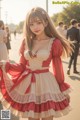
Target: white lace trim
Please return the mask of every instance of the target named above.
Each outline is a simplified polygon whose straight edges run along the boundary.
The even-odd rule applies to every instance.
[[[49,57],[51,50],[54,39],[55,41],[55,36],[54,38],[51,38],[49,44],[48,49],[49,53],[48,57]]]
[[[3,97],[2,101],[1,101],[3,106],[7,109],[11,110],[12,113],[16,116],[18,116],[24,118],[29,118],[29,117],[38,119],[39,118],[45,118],[51,116],[57,117],[61,117],[68,114],[72,109],[70,106],[66,107],[64,110],[56,111],[52,109],[50,109],[50,110],[39,113],[37,113],[33,111],[26,112],[28,111],[24,112],[21,112],[17,110],[12,107],[11,106]],[[2,95],[0,92],[0,97],[2,97]]]
[[[9,83],[10,79],[9,81],[7,77],[6,80],[4,78],[5,82],[6,89],[10,97],[15,101],[20,103],[24,103],[28,102],[26,103],[34,102],[38,104],[43,103],[47,101],[53,100],[55,102],[61,102],[66,99],[65,94],[67,94],[72,90],[70,88],[64,92],[62,93],[54,94],[56,93],[50,93],[52,94],[48,93],[44,94],[40,96],[34,96],[36,95],[31,93],[29,94],[22,94],[22,96],[19,92],[18,94],[18,91],[14,89],[14,90],[10,92],[10,90],[11,86],[12,86],[10,82]]]
[[[15,101],[19,103],[26,103],[35,102],[36,104],[40,104],[44,103],[48,101],[52,101],[53,100],[55,102],[61,102],[67,98],[63,95],[61,94],[51,94],[47,93],[46,95],[36,96],[34,94],[24,95],[26,94],[22,95],[19,94],[15,91],[11,91],[13,92],[9,93],[9,96]]]
[[[42,58],[42,57],[41,58],[38,57],[38,54],[37,54],[37,57],[36,57],[33,59],[30,58],[29,53],[28,56],[25,55],[27,54],[27,51],[24,52],[24,55],[26,59],[29,60],[29,64],[30,64],[30,66],[33,66],[33,68],[36,68],[36,66],[41,67],[42,66],[43,61],[47,60],[49,57],[50,56],[51,48],[52,48],[53,41],[55,40],[55,38],[52,38],[50,39],[48,47],[46,51],[47,51],[47,56],[45,56],[45,53],[43,52],[44,53],[43,56],[45,56],[45,57]],[[39,50],[37,53],[41,52],[41,50]],[[34,65],[34,63],[37,63]],[[42,50],[43,51],[43,50]]]
[[[4,76],[4,80],[6,89],[10,97],[15,101],[20,103],[24,103],[28,102],[26,103],[33,102],[34,102],[38,104],[43,103],[47,101],[52,100],[55,102],[58,102],[59,100],[59,102],[64,100],[65,98],[66,100],[65,95],[65,94],[69,94],[67,93],[71,92],[71,88],[70,88],[65,91],[61,93],[56,94],[54,93],[49,94],[49,93],[44,94],[40,96],[34,96],[36,95],[31,93],[29,94],[22,94],[18,93],[18,92],[15,88],[14,90],[10,92],[11,87],[13,83],[11,81],[10,83],[10,78],[8,76],[5,72],[5,70],[3,70]],[[32,85],[33,87],[33,84]]]

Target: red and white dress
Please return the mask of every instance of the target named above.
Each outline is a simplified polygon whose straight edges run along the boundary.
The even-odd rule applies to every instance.
[[[1,76],[1,81],[0,100],[1,100],[3,105],[8,109],[10,109],[12,113],[18,116],[20,116],[24,118],[32,117],[33,118],[43,118],[51,116],[58,117],[65,115],[70,111],[69,101],[66,96],[70,91],[70,86],[66,83],[64,81],[64,76],[62,64],[60,56],[61,56],[62,52],[62,46],[60,40],[53,38],[50,41],[47,49],[42,49],[38,51],[36,57],[35,57],[32,59],[29,55],[28,51],[26,49],[22,55],[19,64],[9,64],[11,63],[7,62],[4,67],[0,72]],[[54,74],[49,71],[49,66],[51,62],[52,61],[53,70]]]

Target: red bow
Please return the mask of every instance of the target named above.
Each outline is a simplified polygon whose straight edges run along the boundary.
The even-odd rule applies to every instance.
[[[29,92],[31,87],[31,84],[35,82],[36,82],[35,74],[37,74],[47,72],[50,70],[46,69],[40,70],[36,70],[32,71],[31,69],[26,69],[26,72],[24,71],[21,76],[20,76],[15,84],[11,87],[10,91],[11,91],[21,83],[25,78],[26,77],[30,74],[32,74],[29,86],[28,87],[25,92],[25,94]]]

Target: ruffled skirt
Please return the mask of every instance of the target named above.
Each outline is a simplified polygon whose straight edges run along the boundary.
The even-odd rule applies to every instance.
[[[71,109],[69,105],[69,101],[66,97],[65,95],[66,94],[68,93],[68,89],[67,92],[65,90],[65,94],[61,92],[58,84],[55,78],[51,72],[42,73],[38,74],[35,74],[36,82],[33,82],[31,85],[30,91],[29,93],[25,93],[26,89],[30,83],[31,75],[30,73],[16,88],[11,91],[10,90],[13,84],[13,83],[9,75],[7,75],[4,71],[3,75],[4,77],[1,84],[0,101],[1,99],[2,103],[6,108],[11,110],[11,112],[17,116],[19,116],[25,118],[31,117],[34,118],[45,118],[51,116],[58,117],[68,114]]]

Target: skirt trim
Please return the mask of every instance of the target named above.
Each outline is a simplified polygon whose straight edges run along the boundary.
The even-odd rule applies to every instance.
[[[37,118],[45,118],[50,116],[59,117],[60,117],[64,115],[68,114],[71,109],[69,105],[66,105],[66,107],[62,109],[54,110],[53,108],[47,109],[44,110],[46,111],[39,111],[41,112],[37,111],[29,110],[25,111],[21,111],[14,108],[12,106],[16,106],[15,101],[14,104],[11,106],[11,104],[4,99],[2,94],[0,91],[0,95],[1,99],[0,97],[3,106],[7,109],[11,110],[12,113],[16,116],[22,117],[25,118],[30,118],[28,117]],[[18,103],[17,104],[18,106]]]

